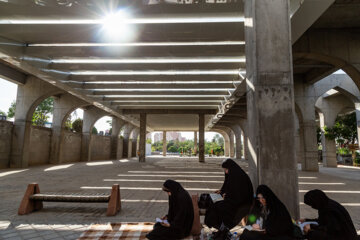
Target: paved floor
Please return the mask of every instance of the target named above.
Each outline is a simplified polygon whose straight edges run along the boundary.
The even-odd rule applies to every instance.
[[[164,158],[148,157],[146,163],[138,163],[136,159],[125,159],[121,160],[70,164],[56,166],[52,165],[41,166],[24,169],[0,170],[0,239],[76,239],[92,223],[122,222],[131,221],[153,221],[155,217],[162,216],[167,212],[167,196],[161,189],[163,181],[169,178],[177,180],[192,193],[200,193],[218,189],[222,184],[224,177],[220,166],[222,159],[218,158],[207,159],[207,163],[201,164],[194,158],[188,158],[170,157]],[[344,168],[333,169],[321,168],[319,173],[299,172],[300,196],[302,202],[304,192],[316,188],[325,190],[330,197],[344,204],[349,211],[358,231],[360,228],[360,186],[359,181],[360,169]],[[116,217],[106,217],[107,203],[44,203],[44,210],[24,216],[17,216],[17,210],[28,183],[37,182],[42,192],[109,192],[113,183],[119,183],[121,187],[122,211]],[[316,212],[300,202],[301,215],[309,217],[315,216]],[[237,161],[246,170],[247,164],[242,161]]]

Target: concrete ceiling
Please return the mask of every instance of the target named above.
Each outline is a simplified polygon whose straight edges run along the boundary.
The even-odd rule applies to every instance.
[[[217,116],[207,115],[206,120],[208,127],[213,126],[230,108],[235,107],[228,119],[235,117],[246,117],[246,101],[240,100],[246,92],[244,77],[246,73],[243,0],[219,1],[189,0],[70,0],[64,1],[42,0],[11,0],[0,2],[0,60],[6,64],[27,74],[34,75],[95,105],[116,116],[123,116],[123,110],[140,109],[175,109],[192,111],[196,114],[198,110],[218,111]],[[315,22],[331,4],[335,0],[291,0],[291,10],[295,25],[293,33],[299,36]],[[164,115],[148,115],[148,127],[155,130],[196,130],[198,124],[197,115],[189,114],[181,115],[162,114]],[[126,11],[130,17],[122,20],[130,29],[128,37],[110,38],[103,25],[105,16],[120,9]],[[136,117],[128,119],[124,118],[137,126]],[[309,10],[308,6],[313,2],[321,3]],[[305,67],[298,67],[295,71],[304,71]]]

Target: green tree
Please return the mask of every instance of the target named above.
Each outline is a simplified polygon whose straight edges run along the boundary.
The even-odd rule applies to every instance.
[[[356,114],[355,112],[350,114],[339,116],[337,117],[335,123],[333,127],[329,127],[325,126],[324,131],[325,129],[325,137],[332,140],[336,140],[337,143],[344,146],[348,146],[350,144],[354,144],[357,138],[357,127]]]
[[[50,115],[53,111],[53,107],[54,99],[51,97],[50,97],[46,99],[35,109],[32,120],[33,125],[40,126],[45,126],[45,123],[48,121],[49,117],[49,113]]]
[[[92,131],[92,135],[93,134],[97,135],[98,133],[98,131],[96,127],[93,127]]]
[[[7,115],[4,111],[0,110],[0,115],[7,116]]]
[[[73,123],[72,121],[72,128],[74,132],[80,133],[82,132],[83,120],[79,118],[77,118],[76,121],[75,119]]]
[[[15,115],[16,105],[16,101],[14,100],[11,104],[8,110],[7,116],[9,117],[7,118],[13,118]]]

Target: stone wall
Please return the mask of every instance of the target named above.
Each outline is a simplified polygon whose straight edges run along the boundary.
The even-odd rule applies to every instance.
[[[31,126],[30,135],[30,143],[29,152],[30,150],[29,159],[29,166],[45,164],[49,164],[51,140],[52,130],[53,129],[43,127],[35,126]]]
[[[92,135],[91,138],[91,144],[90,148],[91,154],[91,161],[100,160],[106,160],[110,159],[111,151],[111,137],[104,136]]]
[[[11,144],[12,140],[12,136],[13,124],[12,122],[4,121],[0,121],[0,169],[4,168],[8,168],[10,163]]]
[[[78,162],[81,161],[81,146],[82,134],[80,133],[75,133],[68,131],[64,130],[63,136],[63,140],[59,160],[60,163],[74,162]]]

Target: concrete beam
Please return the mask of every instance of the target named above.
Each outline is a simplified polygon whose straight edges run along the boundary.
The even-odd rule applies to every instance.
[[[90,76],[84,75],[74,75],[70,76],[69,81],[80,81],[84,82],[97,81],[95,82],[102,81],[169,81],[169,79],[172,81],[218,81],[216,80],[230,81],[239,80],[239,76],[235,74],[234,75],[226,74],[218,74],[216,75],[174,75],[170,76],[162,75],[131,75],[133,76],[125,75],[88,75]]]
[[[23,85],[26,83],[26,79],[27,75],[8,66],[4,64],[0,63],[0,78],[2,78],[12,82],[19,85]]]
[[[89,83],[68,83],[68,85],[77,89],[95,90],[104,89],[110,89],[108,88],[115,89],[207,89],[212,88],[217,89],[221,89],[225,88],[229,89],[233,89],[234,87],[233,83],[210,83],[212,82],[198,84],[196,83],[175,83],[177,82],[169,83],[163,83],[165,84],[160,83],[154,84],[156,83],[142,83],[141,84],[137,83],[132,84],[128,83],[124,84],[125,83],[118,84],[106,83],[98,84],[100,83],[95,84]]]
[[[98,95],[141,95],[155,95],[153,96],[160,95],[169,95],[167,94],[174,95],[199,95],[208,94],[224,96],[224,95],[228,95],[228,91],[226,90],[219,90],[208,92],[210,91],[200,91],[202,90],[196,91],[185,91],[181,90],[175,91],[141,91],[137,90],[131,91],[124,91],[116,90],[112,91],[102,90],[98,90],[94,91],[90,90],[85,90],[89,92],[87,96]]]
[[[330,75],[340,69],[336,67],[332,67],[330,68],[317,68],[313,69],[306,73],[305,78],[306,82],[310,84],[316,83],[318,81]]]
[[[44,81],[50,83],[50,84],[75,96],[115,116],[131,123],[137,126],[139,125],[139,123],[127,118],[116,111],[110,107],[100,101],[96,101],[93,99],[83,95],[83,94],[76,90],[59,81],[48,73],[44,72],[37,68],[21,60],[21,47],[17,46],[10,45],[0,46],[0,59],[30,74],[35,76]]]
[[[205,114],[209,115],[216,114],[216,110],[204,109],[190,109],[192,110],[186,109],[124,109],[122,112],[122,114],[126,115],[131,114],[139,114],[143,113],[152,114]]]
[[[295,12],[291,18],[291,39],[293,44],[298,40],[315,21],[336,1],[334,0],[305,0],[301,5],[297,11]]]

